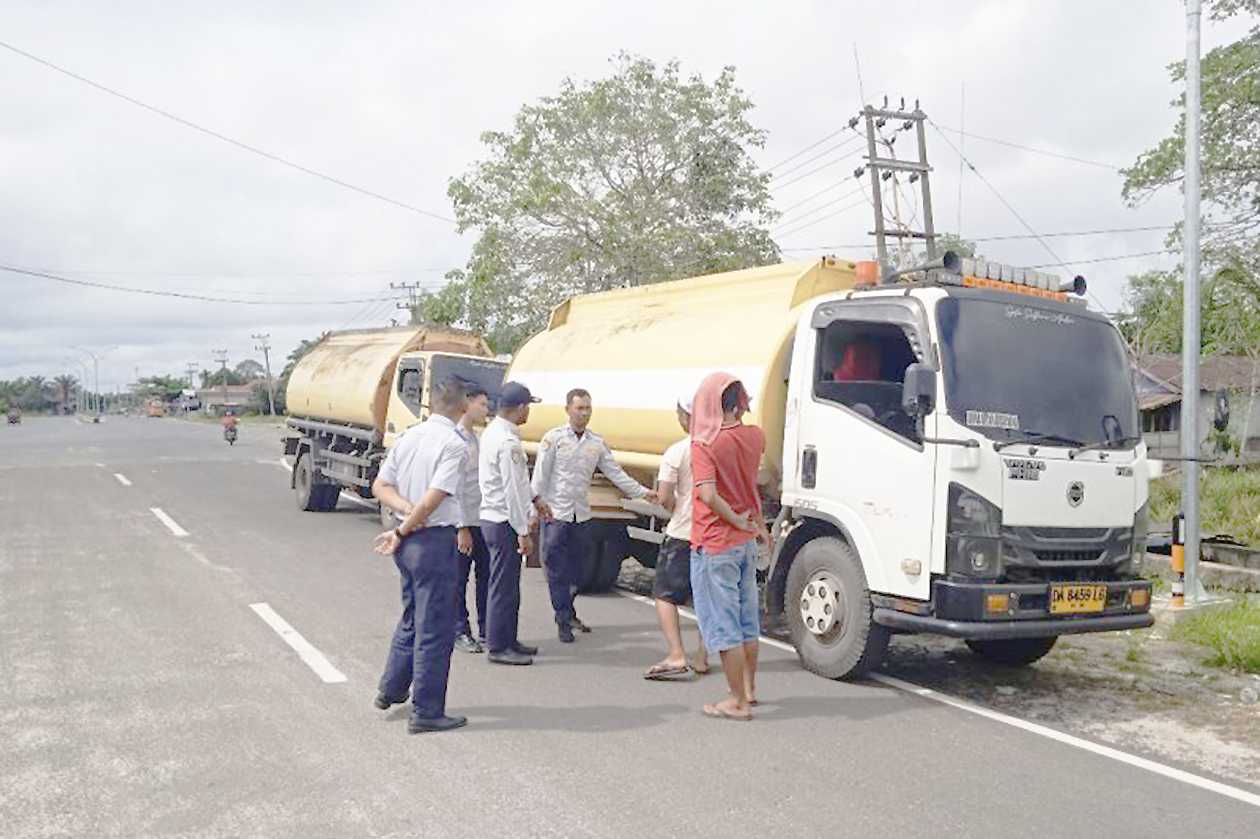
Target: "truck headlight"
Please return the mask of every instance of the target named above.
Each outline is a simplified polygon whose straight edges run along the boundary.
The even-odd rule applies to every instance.
[[[956,483],[951,483],[949,489],[946,550],[946,572],[974,577],[997,578],[1001,573],[1001,510],[982,496]]]
[[[1133,577],[1140,577],[1144,572],[1146,548],[1150,525],[1149,518],[1149,500],[1136,512],[1132,532],[1132,537],[1128,559],[1116,570]]]

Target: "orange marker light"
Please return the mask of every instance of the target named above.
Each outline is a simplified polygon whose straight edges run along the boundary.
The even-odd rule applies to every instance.
[[[877,285],[879,281],[879,263],[875,261],[858,261],[855,266],[855,287],[872,287]]]

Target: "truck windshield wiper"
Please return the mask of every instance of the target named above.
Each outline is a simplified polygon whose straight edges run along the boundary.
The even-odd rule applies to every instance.
[[[1024,437],[994,443],[994,450],[999,452],[1008,447],[1014,445],[1048,442],[1055,442],[1073,446],[1084,446],[1083,442],[1072,438],[1060,435],[1029,431],[1024,433]]]
[[[1069,458],[1074,458],[1080,454],[1090,451],[1121,446],[1131,442],[1138,442],[1143,438],[1139,435],[1132,435],[1112,439],[1097,441],[1087,444],[1083,444],[1069,452]]]

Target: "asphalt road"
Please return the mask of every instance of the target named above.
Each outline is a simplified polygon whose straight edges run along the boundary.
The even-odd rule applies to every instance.
[[[662,652],[652,609],[618,594],[581,599],[579,612],[596,630],[571,646],[556,643],[540,570],[525,571],[521,637],[544,648],[532,668],[494,667],[481,657],[455,653],[448,706],[470,717],[469,728],[444,735],[407,736],[405,707],[379,713],[370,705],[397,612],[397,575],[391,562],[370,552],[376,517],[346,501],[331,515],[299,512],[281,470],[276,429],[246,425],[235,449],[222,443],[217,427],[171,420],[113,418],[99,426],[63,419],[28,419],[19,427],[0,427],[0,832],[7,836],[323,836],[970,835],[1257,836],[1260,807],[880,683],[832,683],[800,671],[791,653],[764,646],[759,716],[750,724],[707,720],[698,706],[722,694],[720,675],[684,684],[649,683],[639,676]],[[325,682],[251,606],[266,602],[345,679]],[[157,508],[186,535],[178,535],[151,509]]]

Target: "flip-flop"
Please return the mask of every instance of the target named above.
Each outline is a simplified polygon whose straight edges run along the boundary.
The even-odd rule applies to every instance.
[[[751,721],[753,715],[749,714],[743,714],[743,715],[725,710],[715,704],[707,704],[702,707],[703,715],[713,718],[737,721]]]
[[[668,681],[675,680],[676,677],[689,675],[691,671],[686,665],[678,666],[673,666],[661,664],[655,664],[644,673],[644,678],[648,680],[655,680]]]
[[[711,665],[706,664],[703,669],[696,666],[693,660],[689,665],[692,671],[701,676],[708,674],[711,670]]]

